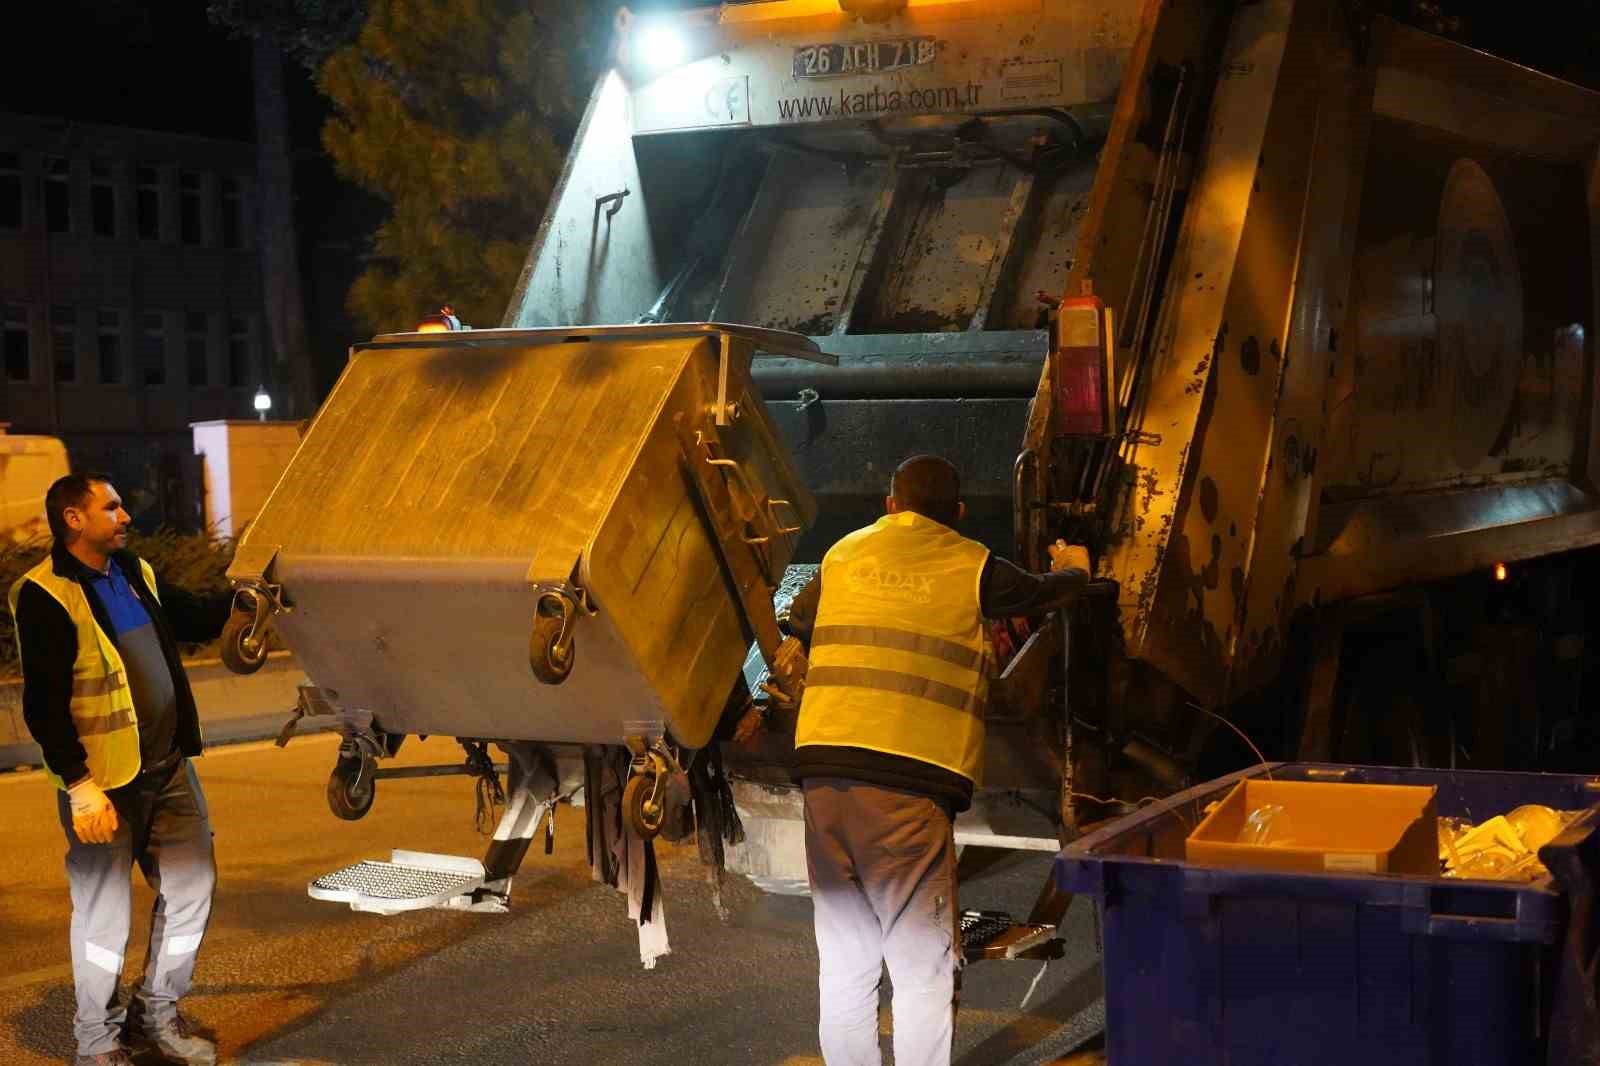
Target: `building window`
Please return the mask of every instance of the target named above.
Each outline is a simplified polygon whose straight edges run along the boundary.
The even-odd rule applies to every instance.
[[[142,314],[139,348],[139,359],[143,384],[148,387],[165,386],[167,379],[166,368],[165,317],[162,311],[149,311]]]
[[[222,213],[222,243],[225,248],[233,249],[242,248],[243,218],[239,182],[236,178],[224,177],[221,183]]]
[[[201,245],[203,238],[202,213],[202,194],[200,174],[184,171],[180,176],[180,237],[184,244]]]
[[[71,207],[70,162],[63,158],[51,158],[46,161],[44,187],[44,198],[47,229],[53,233],[65,233],[71,230]]]
[[[97,321],[98,326],[97,347],[100,380],[102,384],[121,384],[123,379],[122,336],[122,315],[119,310],[103,309],[98,312]]]
[[[159,171],[153,167],[138,167],[136,173],[137,190],[136,201],[137,228],[139,239],[154,241],[161,239],[161,192]]]
[[[55,381],[59,383],[74,383],[78,380],[77,361],[77,313],[75,308],[58,306],[51,309],[51,342]]]
[[[12,152],[0,153],[0,228],[21,229],[23,222],[23,180],[19,156]]]
[[[17,383],[29,383],[32,379],[30,340],[27,308],[19,305],[5,305],[0,323],[3,333],[3,358],[6,381]]]
[[[209,330],[208,315],[204,312],[189,312],[186,316],[186,346],[187,380],[190,387],[206,387],[209,383]]]
[[[229,317],[228,360],[229,386],[237,388],[246,388],[252,384],[254,357],[252,340],[248,319],[244,316],[234,315]]]
[[[102,237],[115,237],[117,232],[117,197],[110,164],[103,160],[92,160],[90,166],[91,181],[90,192],[91,219],[94,235]]]

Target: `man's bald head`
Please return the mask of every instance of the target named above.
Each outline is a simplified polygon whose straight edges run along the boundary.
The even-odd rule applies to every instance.
[[[891,484],[891,511],[913,511],[946,526],[954,527],[960,520],[964,510],[961,500],[960,476],[956,466],[941,457],[929,454],[920,454],[907,459],[895,471]]]

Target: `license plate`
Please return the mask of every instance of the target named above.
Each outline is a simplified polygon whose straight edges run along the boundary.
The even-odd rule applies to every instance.
[[[795,78],[821,78],[870,74],[932,64],[937,57],[938,41],[932,37],[911,38],[854,43],[822,44],[796,48],[793,60],[793,73]]]

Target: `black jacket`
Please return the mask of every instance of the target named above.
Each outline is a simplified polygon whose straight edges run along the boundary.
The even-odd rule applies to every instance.
[[[73,783],[87,774],[86,755],[69,712],[73,667],[77,652],[77,629],[65,609],[46,590],[29,581],[20,591],[15,619],[24,676],[23,709],[26,726],[42,750],[46,765],[66,783]],[[204,642],[215,638],[226,618],[231,597],[201,598],[157,579],[160,604],[150,598],[136,555],[124,550],[113,555],[133,591],[150,616],[172,676],[177,706],[176,739],[180,751],[187,756],[199,755],[202,745],[198,711],[182,663],[177,641]],[[52,548],[51,561],[56,575],[82,582],[94,572],[58,544]],[[95,620],[115,645],[116,634],[98,596],[84,590]]]
[[[807,745],[796,747],[790,771],[794,779],[803,781],[806,777],[834,777],[855,780],[930,796],[955,813],[969,808],[974,784],[959,773],[912,758],[841,745]],[[990,555],[980,576],[979,607],[984,618],[999,619],[1039,614],[1065,604],[1081,590],[1088,580],[1088,574],[1075,568],[1049,574],[1030,574],[1005,559]],[[809,649],[822,589],[821,570],[791,602],[787,628]]]

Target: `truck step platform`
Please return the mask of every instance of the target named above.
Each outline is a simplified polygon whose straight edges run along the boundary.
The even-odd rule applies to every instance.
[[[310,898],[348,903],[352,910],[381,914],[391,914],[420,909],[439,908],[504,911],[510,880],[491,887],[482,863],[472,858],[398,850],[394,850],[389,861],[365,860],[317,878],[307,886]],[[479,891],[487,887],[495,889],[487,898],[479,898]]]
[[[1054,936],[1055,926],[1015,922],[1007,912],[997,911],[967,910],[961,913],[960,920],[964,955],[969,962],[985,960],[1043,960],[1061,957],[1063,942]]]

